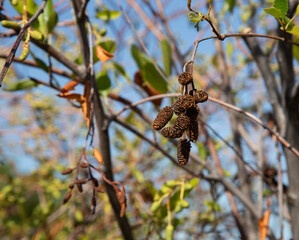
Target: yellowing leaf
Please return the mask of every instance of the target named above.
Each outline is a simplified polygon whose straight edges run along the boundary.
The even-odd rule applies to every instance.
[[[103,159],[101,154],[95,147],[94,150],[94,154],[93,154],[97,161],[101,164],[103,164]]]
[[[105,62],[110,59],[113,59],[114,57],[114,55],[110,53],[100,46],[98,44],[96,47],[96,54],[99,59],[103,62]]]
[[[266,238],[269,224],[270,214],[271,212],[269,208],[264,214],[264,215],[259,221],[259,228],[260,236],[260,240],[265,240]]]
[[[83,103],[81,102],[85,99],[84,98],[82,95],[75,93],[60,93],[62,94],[58,94],[57,96],[68,99],[69,100],[74,100],[80,102],[78,103]]]
[[[84,95],[82,99],[81,105],[85,120],[86,120],[87,126],[89,126],[90,122],[90,108],[91,110],[90,105],[91,105],[90,102],[90,83],[86,82],[88,83],[85,84]]]
[[[74,90],[74,87],[78,85],[79,83],[80,82],[72,81],[66,84],[66,85],[61,88],[61,92],[64,93],[65,93],[71,90]]]

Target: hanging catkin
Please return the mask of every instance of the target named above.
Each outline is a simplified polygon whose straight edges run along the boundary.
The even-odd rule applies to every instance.
[[[204,102],[208,100],[208,95],[205,91],[201,90],[197,90],[199,91],[196,91],[194,95],[196,105],[197,103],[201,103]]]
[[[155,119],[153,123],[153,127],[155,130],[159,130],[163,128],[170,120],[172,118],[173,112],[172,108],[169,106],[165,106],[167,107],[162,108]]]
[[[183,73],[179,75],[178,80],[178,82],[182,85],[186,85],[192,82],[193,80],[192,74],[191,74],[187,72],[183,72]]]
[[[194,119],[192,119],[190,124],[189,127],[186,132],[187,132],[187,135],[190,140],[190,141],[195,142],[197,141],[199,135],[198,128],[198,122],[196,118]]]
[[[185,140],[180,139],[177,146],[177,157],[179,164],[183,165],[187,164],[189,157],[191,146],[190,141],[186,140],[188,139],[183,139]]]

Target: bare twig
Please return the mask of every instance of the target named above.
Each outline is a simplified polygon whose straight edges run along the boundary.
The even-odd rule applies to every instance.
[[[13,62],[19,63],[25,65],[31,66],[33,67],[40,68],[40,67],[36,62],[31,60],[26,60],[22,61],[18,58],[16,56],[13,60]],[[71,79],[72,78],[72,74],[71,73],[64,70],[59,69],[59,68],[52,67],[52,72],[54,73]],[[6,54],[0,54],[0,58],[6,58],[9,56]],[[77,80],[79,80],[78,77]]]
[[[126,20],[130,26],[135,36],[143,50],[149,58],[153,64],[158,73],[159,73],[166,82],[168,81],[167,78],[156,63],[156,62],[151,56],[144,43],[140,37],[139,36],[131,20],[127,15],[122,6],[119,0],[118,0],[118,4],[121,10],[121,11],[124,16]]]
[[[2,82],[12,62],[18,47],[21,41],[27,30],[33,23],[44,10],[45,6],[46,6],[47,0],[43,0],[40,7],[38,9],[35,13],[29,20],[27,23],[25,23],[18,35],[18,36],[14,44],[13,45],[11,50],[6,61],[2,70],[0,74],[0,87],[2,86]]]
[[[287,140],[280,136],[280,134],[270,128],[259,119],[252,114],[237,107],[212,97],[209,97],[209,100],[216,103],[233,110],[243,114],[255,122],[260,125],[265,129],[269,131],[272,135],[276,136],[279,141],[287,148],[292,152],[298,157],[299,157],[299,151],[294,148],[293,148]],[[118,116],[124,112],[126,110],[146,102],[157,99],[171,97],[177,97],[181,95],[180,93],[172,93],[170,94],[165,94],[157,95],[146,98],[143,99],[130,105],[125,106],[123,109],[118,112],[113,116],[112,115],[112,119]]]
[[[292,152],[299,158],[299,153],[297,149],[293,148],[287,140],[280,136],[280,134],[270,128],[254,115],[239,108],[230,104],[224,102],[220,100],[216,99],[212,97],[209,97],[209,100],[219,104],[233,110],[243,114],[255,122],[260,125],[265,129],[269,131],[271,134],[272,135],[276,136],[279,141],[287,148]]]
[[[221,34],[221,35],[223,38],[223,40],[227,38],[234,37],[254,37],[267,38],[276,40],[284,42],[286,40],[282,37],[274,36],[273,35],[259,34],[251,32],[247,33],[241,33],[225,34]],[[212,39],[216,39],[219,37],[215,36],[211,36],[209,37],[203,38],[195,42],[195,43],[199,43],[208,40]],[[299,43],[295,42],[291,40],[287,40],[287,42],[291,43],[291,44],[299,46]]]

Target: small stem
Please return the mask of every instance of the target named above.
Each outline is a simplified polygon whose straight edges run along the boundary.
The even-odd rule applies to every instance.
[[[180,196],[180,200],[183,200],[184,196],[185,184],[183,180],[181,183]]]

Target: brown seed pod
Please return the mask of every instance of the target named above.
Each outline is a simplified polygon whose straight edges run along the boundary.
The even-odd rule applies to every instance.
[[[71,172],[75,169],[69,168],[64,170],[60,173],[63,175],[67,175],[71,173],[73,173]]]
[[[188,94],[186,95],[181,96],[178,98],[181,98],[181,107],[185,109],[185,110],[196,106],[195,99],[194,97]]]
[[[173,115],[173,111],[171,107],[169,106],[165,106],[167,107],[162,108],[155,119],[153,123],[153,127],[155,130],[159,130],[161,129],[169,122]]]
[[[63,204],[67,203],[71,197],[72,195],[72,190],[71,190],[67,192],[63,200]]]
[[[163,128],[161,132],[161,133],[164,137],[171,138],[178,138],[182,136],[183,132],[179,131],[175,131],[173,127],[165,127],[167,128]]]
[[[97,192],[104,193],[105,192],[105,188],[101,186],[97,186],[99,187],[95,187],[95,189]]]
[[[77,179],[73,182],[76,184],[84,184],[89,180],[86,178],[82,178],[84,179]]]
[[[191,120],[191,121],[197,118],[198,115],[200,111],[199,107],[196,105],[194,106],[196,107],[192,107],[186,110],[186,116],[188,116]]]
[[[178,80],[178,82],[182,85],[186,85],[192,82],[193,80],[192,74],[191,74],[187,72],[183,72],[183,73],[179,75]]]
[[[197,141],[199,135],[198,128],[198,123],[197,119],[192,119],[192,120],[187,131],[187,135],[190,140],[190,141],[195,142]]]
[[[89,166],[89,164],[84,162],[82,162],[81,164],[80,162],[80,167],[83,168],[88,168]]]
[[[181,132],[183,133],[189,126],[190,124],[190,118],[184,114],[180,114],[174,123],[173,127],[174,131]]]
[[[197,90],[199,91],[196,91],[194,96],[196,105],[197,103],[201,103],[207,101],[208,99],[208,95],[205,91],[201,90]]]
[[[177,157],[179,164],[183,165],[187,164],[189,157],[191,146],[190,141],[186,140],[188,139],[183,139],[185,140],[180,139],[177,146]]]
[[[177,99],[173,106],[173,110],[176,115],[180,115],[180,114],[185,112],[185,110],[182,106],[183,99],[181,95],[178,99],[177,97]]]
[[[78,183],[79,184],[76,184],[78,190],[81,194],[83,191],[83,189],[82,184]]]

